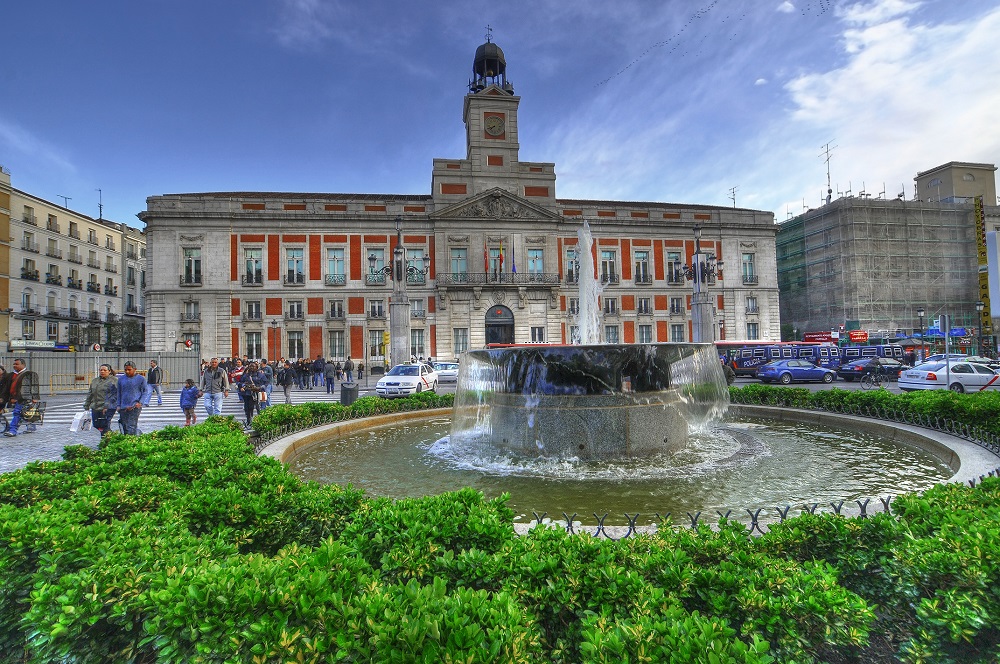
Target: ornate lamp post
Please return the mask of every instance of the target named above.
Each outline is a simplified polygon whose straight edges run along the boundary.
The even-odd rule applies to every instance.
[[[695,240],[695,249],[692,258],[692,266],[685,265],[682,269],[687,279],[693,282],[692,309],[692,341],[698,343],[714,341],[713,318],[713,307],[710,294],[707,290],[707,285],[714,280],[717,276],[721,278],[721,271],[723,267],[723,261],[719,260],[713,255],[702,255],[700,246],[701,230],[700,225],[693,228]],[[705,283],[706,291],[701,287]]]
[[[919,320],[919,324],[921,333],[921,355],[920,359],[922,362],[926,355],[924,345],[926,331],[923,324],[923,320],[925,315],[925,310],[923,307],[919,307],[916,312]]]
[[[975,306],[977,311],[978,325],[978,338],[977,355],[983,355],[983,336],[982,313],[985,308],[985,302],[980,300],[976,302]]]
[[[406,265],[401,229],[401,217],[397,216],[395,220],[397,235],[397,243],[393,250],[393,262],[381,268],[376,268],[377,257],[373,254],[368,255],[369,269],[371,274],[381,273],[389,276],[393,281],[392,296],[389,307],[390,359],[391,367],[406,362],[410,355],[410,305],[406,288],[408,276],[426,275],[429,271],[431,259],[429,255],[423,255],[423,269]]]
[[[272,339],[273,351],[272,357],[275,362],[277,362],[279,357],[279,345],[278,341],[277,330],[279,323],[278,319],[272,319],[270,322],[272,333]]]

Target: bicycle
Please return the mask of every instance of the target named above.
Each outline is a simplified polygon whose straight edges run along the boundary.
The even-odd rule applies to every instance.
[[[879,365],[876,369],[868,373],[861,377],[860,381],[861,389],[866,390],[873,388],[877,388],[886,389],[890,380],[888,374]]]

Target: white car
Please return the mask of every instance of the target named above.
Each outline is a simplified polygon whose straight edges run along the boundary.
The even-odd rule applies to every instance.
[[[400,364],[391,368],[376,384],[376,395],[383,397],[390,398],[410,395],[424,391],[436,391],[439,380],[438,374],[432,367],[420,362],[419,364]]]
[[[952,360],[949,364],[943,361],[925,363],[901,372],[898,381],[899,390],[906,391],[937,389],[949,389],[956,392],[977,392],[983,389],[1000,389],[1000,375],[986,365]]]
[[[459,366],[458,362],[434,362],[433,365],[437,373],[440,382],[457,382]]]

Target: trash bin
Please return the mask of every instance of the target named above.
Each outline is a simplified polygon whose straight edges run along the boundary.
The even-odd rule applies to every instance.
[[[342,383],[340,387],[340,403],[343,405],[351,405],[358,397],[359,391],[359,387],[357,383]]]

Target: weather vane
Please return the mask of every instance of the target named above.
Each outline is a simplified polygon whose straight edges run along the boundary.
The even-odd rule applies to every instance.
[[[491,42],[492,32],[492,27],[488,24],[487,23],[486,29],[486,33],[485,37],[487,42]]]

